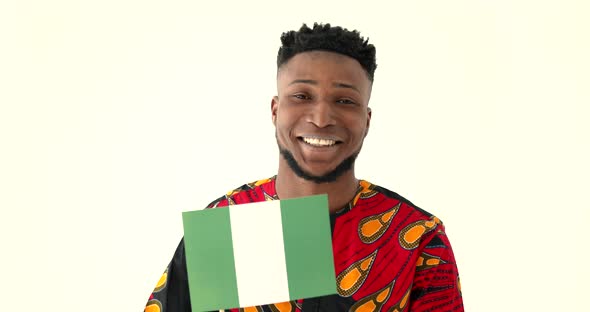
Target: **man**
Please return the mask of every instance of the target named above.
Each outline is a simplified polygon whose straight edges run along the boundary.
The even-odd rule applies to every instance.
[[[356,31],[316,24],[311,29],[304,24],[299,31],[286,32],[281,36],[282,45],[278,53],[277,94],[271,101],[272,121],[276,129],[276,137],[280,152],[277,176],[244,185],[211,203],[208,208],[269,200],[292,198],[327,193],[331,218],[333,248],[338,294],[244,309],[256,311],[463,311],[458,273],[451,247],[440,220],[393,192],[355,177],[354,164],[370,126],[371,110],[368,106],[375,69],[375,48]],[[170,263],[147,304],[146,311],[190,311],[190,306],[183,241],[181,241]]]

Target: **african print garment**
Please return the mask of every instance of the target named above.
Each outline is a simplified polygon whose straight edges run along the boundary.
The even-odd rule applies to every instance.
[[[439,219],[414,205],[394,192],[361,180],[357,194],[349,204],[336,214],[331,215],[333,250],[338,294],[334,295],[248,308],[225,310],[230,312],[253,311],[291,312],[306,311],[382,311],[395,312],[410,311],[414,312],[463,311],[463,307],[458,272],[451,246]],[[191,311],[183,243],[182,239],[172,260],[157,284],[145,308],[145,312],[168,312]],[[275,189],[275,177],[244,185],[211,203],[208,208],[278,199]]]

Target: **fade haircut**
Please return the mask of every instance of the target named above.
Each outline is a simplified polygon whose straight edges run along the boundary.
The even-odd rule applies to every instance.
[[[305,23],[298,31],[292,31],[284,32],[281,36],[282,45],[279,49],[277,59],[277,68],[279,68],[295,55],[307,51],[320,50],[333,52],[345,55],[353,58],[357,60],[366,72],[370,81],[373,82],[374,78],[374,73],[377,66],[376,61],[376,52],[375,48],[372,44],[368,44],[368,38],[365,40],[357,30],[350,31],[344,28],[338,26],[332,27],[329,23],[325,24],[314,23],[313,28],[309,28]]]

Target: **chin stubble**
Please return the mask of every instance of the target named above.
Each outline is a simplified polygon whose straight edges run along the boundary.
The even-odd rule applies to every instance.
[[[329,172],[323,175],[319,176],[314,175],[307,172],[300,166],[294,158],[293,154],[288,150],[284,148],[279,144],[278,145],[280,153],[284,158],[293,172],[299,177],[317,184],[327,183],[336,181],[342,175],[353,168],[354,164],[359,152],[358,151],[354,153],[342,161],[336,168]]]

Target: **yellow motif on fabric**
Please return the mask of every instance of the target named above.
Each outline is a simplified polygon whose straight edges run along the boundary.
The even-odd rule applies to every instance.
[[[273,178],[266,178],[268,179],[263,179],[253,182],[251,186],[253,187],[262,185],[263,184],[270,182]]]
[[[399,237],[399,241],[402,247],[408,250],[414,249],[418,246],[423,235],[435,229],[438,224],[440,224],[440,220],[434,216],[427,220],[422,220],[414,222],[407,226],[400,232]]]
[[[405,309],[409,301],[410,294],[411,290],[411,286],[410,286],[399,302],[398,302],[392,307],[387,311],[390,312],[400,312],[405,311]]]
[[[395,284],[395,280],[383,288],[376,292],[360,300],[351,307],[350,311],[355,312],[370,312],[381,311],[382,307],[389,298],[392,292],[393,286]]]
[[[431,255],[425,252],[422,252],[422,253],[419,257],[416,263],[416,270],[419,271],[426,270],[437,266],[440,264],[442,264],[447,263],[439,257]]]
[[[145,307],[144,312],[161,312],[162,310],[161,302],[155,299],[151,299],[153,300],[149,300]]]
[[[157,283],[157,284],[153,292],[155,293],[160,291],[165,288],[165,287],[167,283],[168,269],[166,269]]]
[[[375,251],[366,257],[354,263],[347,268],[338,275],[336,279],[337,283],[337,289],[339,294],[344,297],[348,297],[352,295],[359,289],[366,279],[368,275],[377,253],[377,249]]]
[[[269,305],[271,311],[276,312],[295,312],[296,310],[296,308],[294,302],[283,302],[281,303],[277,303]]]
[[[363,180],[359,180],[359,187],[356,195],[351,203],[352,208],[356,204],[359,198],[369,198],[374,195],[377,194],[377,191],[373,190],[373,186],[370,182]]]
[[[359,237],[361,241],[367,244],[373,243],[383,235],[386,231],[392,222],[393,218],[401,206],[401,202],[397,204],[397,205],[386,211],[375,215],[366,217],[362,219],[359,223],[358,231]]]

